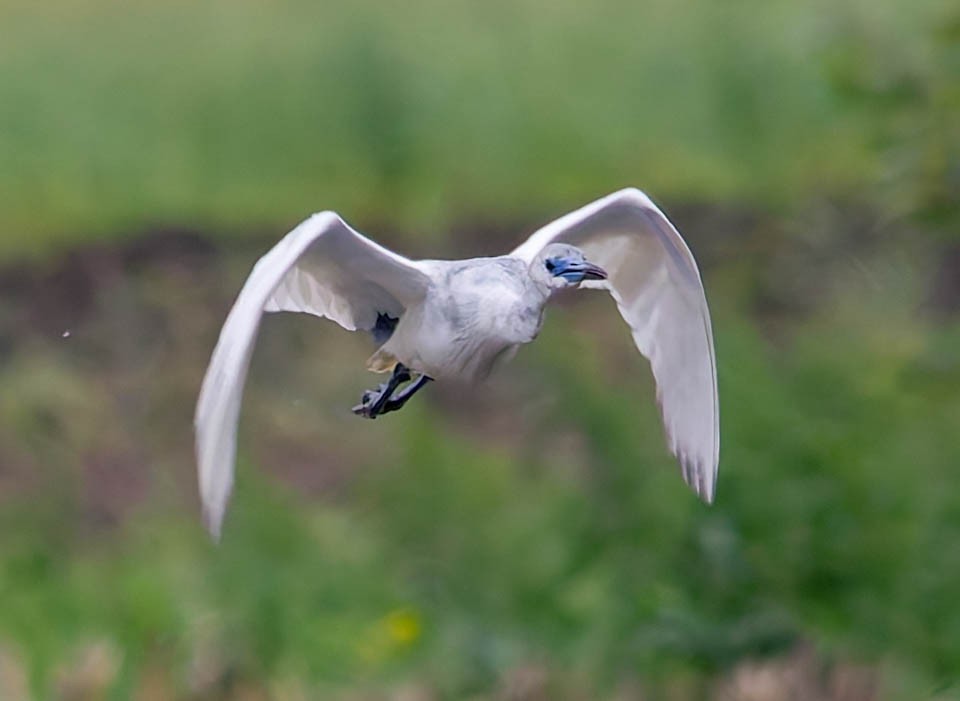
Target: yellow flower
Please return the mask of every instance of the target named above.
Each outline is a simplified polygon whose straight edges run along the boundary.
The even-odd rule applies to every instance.
[[[392,610],[385,618],[384,622],[386,630],[392,642],[398,646],[406,646],[415,642],[420,636],[422,632],[422,621],[418,612],[410,608]]]
[[[422,633],[422,617],[415,609],[406,607],[392,610],[369,627],[366,634],[357,644],[357,653],[364,662],[370,665],[380,665],[392,657],[400,654],[418,640]]]

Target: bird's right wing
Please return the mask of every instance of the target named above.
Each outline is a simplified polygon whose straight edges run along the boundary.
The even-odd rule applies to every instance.
[[[264,311],[298,311],[332,319],[348,330],[373,329],[380,312],[398,318],[408,306],[423,298],[430,280],[417,264],[382,247],[353,230],[334,212],[317,213],[296,227],[257,262],[225,321],[202,384],[195,415],[196,451],[200,491],[205,522],[212,535],[217,539],[233,483],[236,431],[244,384],[258,326]]]
[[[567,243],[579,247],[590,261],[606,269],[609,278],[602,281],[585,281],[581,286],[607,289],[614,298],[640,352],[649,359],[657,387],[657,397],[671,452],[679,459],[685,481],[706,501],[713,501],[719,456],[719,418],[714,347],[709,313],[697,265],[682,237],[658,207],[641,191],[631,187],[595,201],[544,226],[511,254],[529,263],[550,243]]]

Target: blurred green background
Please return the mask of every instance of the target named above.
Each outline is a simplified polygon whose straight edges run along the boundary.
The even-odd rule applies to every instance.
[[[282,2],[129,3],[101,0],[50,3],[0,2],[0,699],[484,700],[960,699],[960,7],[947,0],[542,1]],[[686,489],[664,447],[649,373],[608,299],[590,294],[551,311],[543,336],[469,401],[438,384],[400,413],[370,424],[347,411],[373,379],[363,369],[369,342],[297,314],[267,318],[253,363],[241,426],[238,487],[220,547],[210,544],[199,523],[192,451],[192,411],[202,372],[231,302],[256,258],[309,212],[334,208],[360,229],[414,258],[502,253],[552,217],[628,184],[640,187],[662,204],[698,255],[713,313],[721,395],[722,451],[717,503],[706,508]]]

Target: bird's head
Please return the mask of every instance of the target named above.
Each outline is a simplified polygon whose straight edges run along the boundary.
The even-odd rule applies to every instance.
[[[534,260],[530,269],[531,277],[536,281],[552,289],[560,289],[577,286],[585,280],[603,280],[607,278],[607,274],[605,270],[589,261],[581,250],[571,245],[555,243],[546,246]]]

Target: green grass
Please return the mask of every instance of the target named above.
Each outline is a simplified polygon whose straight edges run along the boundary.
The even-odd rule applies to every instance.
[[[86,239],[126,235],[152,223],[185,222],[210,225],[232,233],[275,227],[323,207],[435,238],[455,221],[542,217],[630,183],[663,197],[789,205],[823,194],[860,193],[889,179],[890,167],[907,169],[895,182],[915,182],[918,168],[933,189],[956,152],[956,130],[949,118],[956,103],[950,68],[949,4],[938,0],[828,3],[750,2],[720,5],[699,0],[597,3],[587,12],[576,2],[414,2],[392,11],[376,3],[241,2],[124,4],[94,0],[54,8],[7,0],[0,7],[3,36],[0,58],[0,257],[18,257]],[[901,164],[886,149],[904,138],[927,146],[926,162]],[[916,204],[914,195],[903,195],[897,213]],[[903,123],[908,137],[888,127]]]
[[[956,679],[960,618],[955,600],[960,513],[952,476],[960,448],[953,422],[958,410],[957,329],[911,319],[908,299],[866,308],[855,291],[838,294],[802,325],[788,324],[789,347],[762,340],[754,324],[730,314],[743,303],[722,276],[713,281],[723,417],[723,456],[717,504],[704,508],[686,489],[664,447],[645,369],[606,299],[552,312],[543,335],[502,379],[478,394],[478,410],[437,390],[387,422],[359,423],[344,410],[366,378],[347,361],[358,356],[355,340],[297,315],[269,320],[255,360],[242,427],[238,489],[220,548],[209,544],[198,519],[190,444],[189,411],[213,329],[193,330],[215,312],[186,307],[171,290],[182,284],[183,270],[158,268],[104,288],[95,316],[74,328],[74,336],[25,347],[1,373],[0,436],[9,465],[32,471],[8,482],[0,548],[0,646],[27,671],[39,698],[60,693],[66,680],[85,679],[79,659],[95,659],[114,698],[128,698],[160,683],[164,698],[239,698],[258,689],[273,699],[358,694],[422,683],[445,699],[491,698],[511,674],[532,664],[545,669],[556,699],[613,698],[616,686],[638,678],[654,698],[700,698],[745,659],[782,655],[800,641],[812,641],[827,659],[862,663],[882,680],[883,699],[914,699]],[[193,300],[224,284],[212,268],[190,276]],[[122,324],[130,343],[115,346],[116,300],[140,312]],[[300,495],[313,475],[326,475],[317,501]]]

